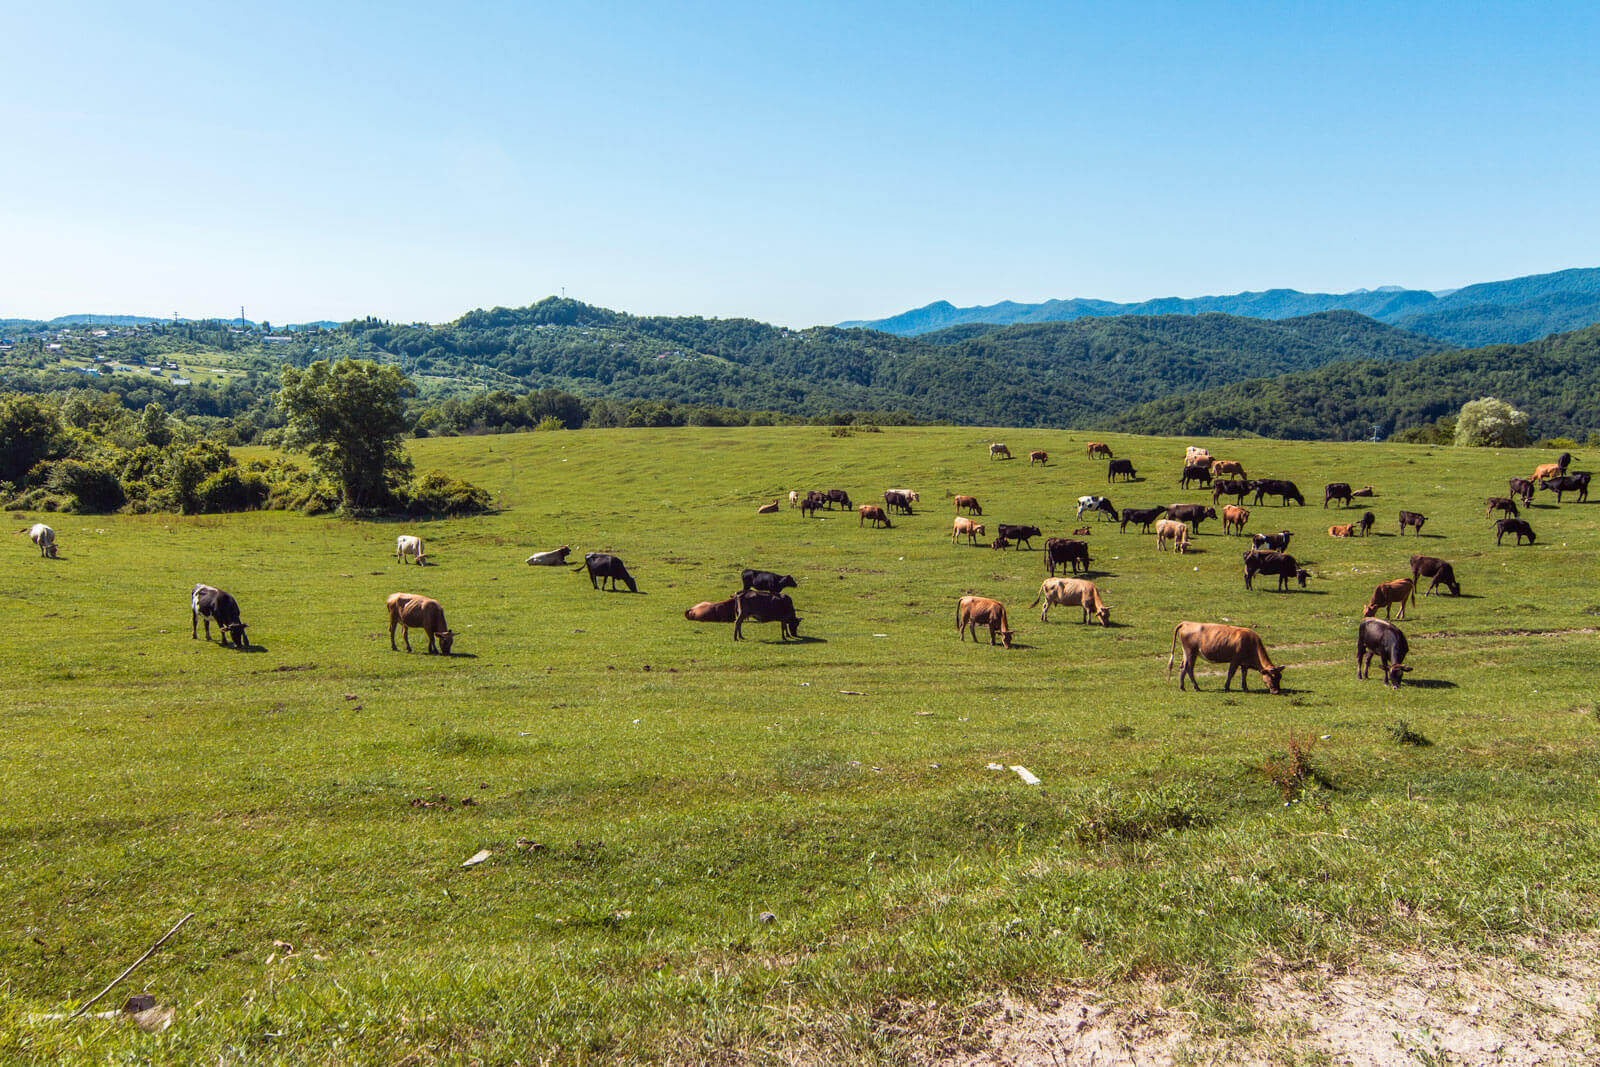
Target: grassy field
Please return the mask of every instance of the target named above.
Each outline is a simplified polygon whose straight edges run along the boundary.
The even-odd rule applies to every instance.
[[[1207,499],[1175,487],[1185,442],[1301,485],[1312,506],[1252,508],[1251,531],[1293,530],[1309,591],[1243,590],[1240,542],[1209,521],[1188,557],[1155,552],[1153,538],[1072,517],[1077,495],[1106,491],[1104,462],[1085,459],[1083,434],[910,428],[837,439],[821,428],[589,431],[414,442],[415,460],[489,487],[502,509],[486,518],[419,524],[357,523],[284,514],[54,518],[63,558],[48,562],[14,536],[0,579],[11,634],[1,644],[0,759],[8,798],[1,815],[0,1059],[391,1063],[744,1057],[891,1061],[959,1050],[975,1012],[995,991],[1159,981],[1205,1026],[1271,1049],[1233,995],[1261,966],[1358,965],[1381,945],[1497,953],[1593,928],[1600,871],[1596,792],[1600,504],[1534,507],[1535,546],[1497,548],[1481,501],[1547,455],[1412,446],[1106,438],[1146,479],[1108,489],[1117,507]],[[1056,535],[1087,524],[1111,629],[1059,608],[1045,625],[1028,608],[1044,575],[1040,552],[951,546],[951,493],[978,495],[988,522],[1031,522]],[[1420,550],[1454,560],[1465,596],[1420,599],[1408,631],[1414,682],[1397,692],[1354,678],[1354,626],[1368,593]],[[1223,693],[1215,670],[1184,694],[1165,668],[1178,620],[1227,620],[1259,630],[1284,672],[1284,695]],[[685,606],[730,594],[744,565],[795,573],[803,640],[684,621]],[[196,917],[107,1000],[147,988],[179,1013],[159,1036],[108,1023],[40,1021],[93,995],[187,911]],[[846,488],[859,503],[900,485],[921,491],[922,510],[885,531],[859,528],[854,515],[753,514],[791,488]],[[390,651],[382,600],[396,590],[436,596],[458,636],[451,658]],[[258,648],[240,654],[182,637],[190,587],[200,580],[235,593]],[[593,592],[585,575],[523,565],[528,553],[561,545],[622,555],[642,594]],[[1007,602],[1016,649],[957,642],[954,602],[971,591]],[[1319,508],[1323,482],[1374,484],[1375,537],[1334,542],[1325,527],[1360,515]],[[1280,787],[1292,745],[1309,746],[1302,802],[1287,805]],[[987,459],[991,439],[1051,451],[1048,467]],[[397,532],[425,535],[432,567],[399,566],[392,554]],[[1421,539],[1394,537],[1401,507],[1430,516]],[[1039,786],[989,764],[1027,766]],[[1431,745],[1397,743],[1399,722]]]

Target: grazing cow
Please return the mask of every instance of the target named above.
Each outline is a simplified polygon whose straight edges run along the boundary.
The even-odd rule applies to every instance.
[[[816,511],[821,510],[824,506],[824,500],[815,495],[807,497],[800,502],[800,512],[803,519],[808,516],[814,516]]]
[[[1412,555],[1410,561],[1414,583],[1420,585],[1420,578],[1427,577],[1432,579],[1425,595],[1431,595],[1439,584],[1443,583],[1453,596],[1460,596],[1460,587],[1454,573],[1452,564],[1439,558],[1423,555]]]
[[[246,634],[247,626],[241,621],[239,605],[230,594],[202,583],[194,586],[191,592],[192,638],[197,637],[196,631],[200,621],[204,621],[206,641],[210,640],[210,627],[213,620],[219,625],[219,644],[225,644],[229,638],[235,647],[249,648],[249,643]]]
[[[977,538],[984,535],[986,531],[984,524],[978,523],[967,517],[958,515],[954,518],[952,528],[952,545],[957,544],[959,536],[966,535],[969,546],[977,543]]]
[[[1042,536],[1042,532],[1038,527],[1029,525],[1015,525],[1002,523],[997,525],[997,532],[999,536],[1016,543],[1026,545],[1031,548],[1030,539],[1035,536]]]
[[[40,549],[41,558],[58,558],[55,533],[52,528],[42,523],[36,523],[31,526],[17,532],[27,534],[32,542]]]
[[[800,500],[800,498],[798,490],[791,490],[788,495],[789,505],[791,509],[797,508]]]
[[[1057,565],[1065,568],[1070,564],[1072,573],[1077,574],[1081,562],[1084,572],[1088,572],[1091,561],[1088,552],[1089,545],[1084,541],[1061,538],[1048,538],[1045,543],[1045,564],[1049,575],[1054,576]]]
[[[1404,674],[1413,669],[1402,664],[1409,650],[1407,639],[1401,630],[1391,622],[1371,618],[1362,620],[1358,625],[1357,656],[1358,680],[1369,677],[1371,659],[1376,655],[1380,658],[1385,684],[1398,689]]]
[[[787,595],[755,590],[746,590],[735,595],[734,641],[742,640],[742,626],[746,621],[757,623],[778,622],[780,626],[780,640],[785,641],[790,637],[798,638],[798,627],[801,621],[796,616],[792,601]]]
[[[1002,457],[1006,459],[1013,458],[1007,446],[1002,443],[992,443],[989,447],[989,455],[991,460]]]
[[[1508,480],[1509,493],[1514,497],[1519,498],[1524,505],[1531,504],[1535,486],[1534,482],[1527,479],[1513,477]]]
[[[1241,461],[1213,460],[1211,469],[1214,476],[1230,475],[1242,479],[1248,477]]]
[[[955,510],[958,515],[964,507],[971,515],[982,516],[983,512],[980,503],[974,496],[966,495],[956,495],[955,500]]]
[[[1102,456],[1110,460],[1113,456],[1113,452],[1109,446],[1100,442],[1089,442],[1086,449],[1086,453],[1089,458],[1093,458],[1097,456]]]
[[[1416,536],[1420,536],[1421,529],[1426,521],[1426,517],[1419,513],[1402,510],[1399,514],[1399,532],[1402,536],[1407,528],[1414,528]]]
[[[1273,495],[1280,496],[1281,506],[1287,506],[1291,498],[1300,506],[1304,506],[1304,498],[1295,483],[1291,481],[1274,479],[1265,479],[1255,482],[1256,495],[1253,502],[1256,505],[1261,505],[1264,496]]]
[[[723,623],[732,623],[736,621],[736,597],[731,597],[725,600],[714,602],[701,602],[684,611],[684,616],[688,621]]]
[[[1254,549],[1282,552],[1286,551],[1289,542],[1293,535],[1291,531],[1283,530],[1276,533],[1265,533],[1252,535],[1252,544]]]
[[[897,511],[903,514],[909,515],[914,513],[912,507],[912,500],[904,491],[896,490],[889,490],[884,492],[883,497],[886,509],[890,511]]]
[[[526,564],[536,566],[559,566],[564,565],[571,550],[569,546],[564,545],[555,550],[536,553],[527,558]]]
[[[1122,475],[1124,480],[1131,480],[1136,477],[1136,472],[1130,460],[1124,459],[1113,459],[1108,462],[1108,483],[1115,481],[1118,475]]]
[[[386,601],[392,650],[398,650],[394,640],[394,633],[397,625],[401,627],[405,651],[412,652],[409,642],[409,628],[419,628],[428,635],[428,653],[450,655],[454,636],[448,627],[440,603],[430,598],[412,593],[396,593],[389,596]]]
[[[1158,551],[1165,551],[1169,540],[1173,543],[1175,553],[1186,554],[1189,546],[1189,528],[1184,522],[1168,519],[1164,519],[1157,522],[1155,526],[1156,547]]]
[[[836,502],[842,509],[847,509],[854,506],[847,492],[839,489],[828,489],[824,495],[830,509]]]
[[[1071,579],[1063,577],[1050,577],[1041,584],[1038,596],[1029,607],[1037,606],[1044,600],[1044,606],[1041,612],[1041,622],[1046,622],[1050,606],[1081,606],[1083,613],[1082,623],[1086,624],[1092,614],[1103,627],[1109,625],[1109,609],[1103,602],[1094,584],[1086,579]]]
[[[1485,518],[1491,517],[1496,510],[1501,511],[1505,517],[1519,517],[1519,511],[1515,499],[1508,497],[1490,497],[1485,499],[1486,507]]]
[[[1011,547],[1012,542],[1003,536],[998,536],[990,543],[990,547],[995,550],[1005,550]]]
[[[418,566],[426,565],[426,558],[423,539],[417,536],[407,535],[399,535],[397,539],[397,546],[396,553],[398,562],[404,563],[407,556],[414,556]]]
[[[1251,550],[1243,553],[1245,589],[1253,589],[1253,578],[1257,573],[1278,577],[1277,592],[1289,591],[1289,580],[1294,577],[1301,589],[1306,588],[1309,572],[1299,566],[1295,558],[1280,551]]]
[[[1503,518],[1496,522],[1497,535],[1495,544],[1499,545],[1504,535],[1509,532],[1515,534],[1517,546],[1521,546],[1524,538],[1531,544],[1536,542],[1535,534],[1527,520]]]
[[[1359,489],[1353,490],[1351,496],[1354,498],[1371,498],[1376,496],[1373,486],[1367,485]]]
[[[1392,605],[1398,603],[1400,607],[1399,619],[1405,620],[1407,600],[1414,606],[1415,600],[1415,580],[1408,578],[1402,578],[1382,583],[1376,587],[1368,603],[1363,610],[1363,618],[1374,618],[1377,608],[1384,607],[1386,618],[1390,617]]]
[[[1201,504],[1174,504],[1167,507],[1167,514],[1170,519],[1191,523],[1195,534],[1198,534],[1200,524],[1207,518],[1216,519],[1217,511],[1212,507]]]
[[[889,489],[889,491],[903,494],[908,500],[914,503],[920,502],[920,495],[918,491],[912,489],[898,488]]]
[[[796,588],[797,584],[792,575],[779,575],[775,572],[745,568],[741,573],[743,591],[752,589],[780,594],[784,588]]]
[[[1225,534],[1230,532],[1242,535],[1243,529],[1250,517],[1250,512],[1243,507],[1232,505],[1226,505],[1222,512],[1223,526]]]
[[[1081,518],[1085,511],[1098,512],[1114,521],[1119,521],[1119,513],[1108,498],[1096,495],[1080,496],[1077,501],[1076,518]]]
[[[1566,492],[1576,492],[1580,503],[1587,502],[1588,493],[1591,476],[1590,472],[1577,472],[1543,479],[1539,482],[1539,488],[1556,492],[1558,503],[1562,502],[1562,494]]]
[[[583,567],[574,568],[574,572],[586,568],[591,581],[592,588],[605,589],[605,580],[610,579],[612,591],[616,591],[616,583],[619,579],[625,583],[632,594],[637,592],[636,583],[627,570],[622,560],[614,555],[595,552],[586,553]]]
[[[1198,692],[1199,687],[1193,669],[1197,656],[1202,656],[1211,663],[1228,663],[1228,674],[1223,688],[1227,692],[1236,672],[1240,672],[1241,688],[1248,692],[1247,675],[1250,670],[1258,671],[1271,694],[1280,694],[1283,668],[1272,665],[1262,639],[1252,629],[1224,624],[1183,621],[1173,630],[1173,650],[1169,658],[1168,675],[1170,676],[1178,647],[1183,647],[1184,659],[1180,674],[1180,691],[1184,689],[1185,675]]]
[[[963,642],[969,627],[975,644],[977,640],[977,627],[986,625],[990,630],[991,645],[995,645],[997,635],[1006,649],[1011,649],[1013,631],[1009,628],[1004,605],[997,600],[969,595],[961,598],[958,604],[957,615],[958,633]]]
[[[1048,453],[1043,450],[1034,450],[1029,452],[1030,466],[1036,463],[1043,465],[1048,465]]]
[[[1121,531],[1125,533],[1129,524],[1135,524],[1141,527],[1141,532],[1150,533],[1150,524],[1167,510],[1163,505],[1150,508],[1123,508],[1120,524]]]
[[[1346,483],[1330,483],[1325,485],[1324,508],[1332,501],[1337,500],[1341,501],[1341,506],[1349,507],[1353,495],[1350,485]]]
[[[867,520],[871,520],[876,528],[892,528],[892,524],[883,508],[876,505],[864,505],[858,506],[858,527],[863,526]]]
[[[772,514],[777,513],[780,509],[780,504],[778,499],[774,499],[771,503],[762,505],[758,507],[757,514]]]
[[[1209,464],[1191,464],[1184,467],[1180,483],[1181,487],[1186,489],[1190,487],[1192,483],[1207,487],[1211,486],[1213,479],[1213,475]]]
[[[1236,498],[1235,504],[1243,505],[1243,497],[1255,488],[1255,482],[1248,480],[1229,480],[1216,482],[1213,486],[1213,504],[1217,504],[1223,495],[1232,496]]]
[[[1360,531],[1360,535],[1364,537],[1369,536],[1371,528],[1375,524],[1376,520],[1375,514],[1368,510],[1355,525]]]
[[[1536,483],[1544,479],[1564,475],[1571,461],[1571,453],[1563,452],[1554,463],[1543,464],[1536,467],[1529,481]]]
[[[1346,538],[1355,536],[1355,532],[1359,526],[1358,522],[1349,524],[1335,525],[1328,527],[1328,533],[1330,537],[1339,538]]]

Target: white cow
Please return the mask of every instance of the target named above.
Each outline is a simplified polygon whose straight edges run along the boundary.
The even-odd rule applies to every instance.
[[[530,565],[541,566],[559,566],[564,565],[571,550],[569,546],[563,546],[557,550],[536,553],[527,558],[526,563]]]
[[[917,491],[909,489],[892,489],[887,492],[903,494],[906,498],[912,502],[920,502],[920,496]]]
[[[798,507],[800,499],[799,494],[797,490],[791,490],[788,495],[790,509]]]
[[[423,539],[417,536],[409,535],[399,535],[397,539],[396,559],[403,564],[407,556],[414,556],[418,566],[426,565],[426,558]]]
[[[28,534],[31,541],[40,548],[42,558],[57,558],[57,550],[54,529],[42,523],[37,523],[21,531]]]

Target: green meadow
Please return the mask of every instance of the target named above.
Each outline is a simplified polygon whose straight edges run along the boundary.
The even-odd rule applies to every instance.
[[[1497,546],[1482,501],[1551,456],[1539,451],[1104,436],[1143,478],[1111,487],[1074,432],[917,428],[835,437],[821,427],[539,433],[412,442],[414,460],[489,488],[499,510],[478,518],[416,524],[287,515],[10,516],[13,530],[42,517],[58,530],[59,561],[13,535],[5,552],[0,834],[0,1061],[453,1063],[623,1060],[903,1060],[959,1052],[995,993],[1158,983],[1203,1026],[1270,1051],[1274,1038],[1237,1007],[1239,985],[1261,967],[1356,966],[1388,946],[1505,954],[1593,928],[1600,876],[1597,799],[1600,506],[1536,496],[1534,546]],[[1153,538],[1073,514],[1079,494],[1107,493],[1119,508],[1211,499],[1176,487],[1186,443],[1300,485],[1309,507],[1253,506],[1249,531],[1294,530],[1291,551],[1313,574],[1307,591],[1244,590],[1238,539],[1208,520],[1189,555],[1156,552]],[[1089,525],[1094,575],[1114,625],[1081,626],[1077,609],[1029,610],[1044,574],[1041,552],[951,546],[952,494],[976,494],[987,522],[1033,523],[1055,536]],[[1355,625],[1373,585],[1408,573],[1415,551],[1453,560],[1464,596],[1420,597],[1405,623],[1414,671],[1398,692],[1355,677]],[[1284,670],[1284,694],[1222,692],[1219,668],[1200,664],[1201,692],[1181,692],[1166,667],[1175,623],[1187,619],[1253,626]],[[684,608],[733,593],[746,565],[794,574],[802,641],[780,642],[777,627],[690,624]],[[110,1021],[40,1019],[77,1008],[190,911],[195,917],[95,1010],[146,989],[178,1012],[159,1035]],[[892,486],[919,490],[919,512],[875,531],[849,513],[755,515],[758,503],[831,486],[871,503]],[[398,590],[435,596],[457,635],[452,657],[390,651],[383,599]],[[241,653],[182,634],[196,581],[234,593],[257,648]],[[621,555],[642,593],[595,592],[583,573],[524,565],[526,555],[563,545]],[[957,641],[954,605],[967,592],[1006,602],[1016,648]],[[1325,481],[1375,486],[1373,537],[1334,542],[1324,531],[1365,511],[1319,507]],[[393,539],[403,531],[427,538],[430,567],[397,564]],[[1428,515],[1421,538],[1395,536],[1400,508]],[[1022,458],[990,461],[992,439]]]

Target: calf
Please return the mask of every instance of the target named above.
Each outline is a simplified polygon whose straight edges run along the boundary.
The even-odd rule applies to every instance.
[[[792,510],[798,506],[800,498],[798,490],[791,490],[788,495],[789,506]]]
[[[1156,523],[1155,533],[1157,551],[1165,551],[1169,540],[1173,543],[1174,551],[1178,554],[1186,554],[1189,546],[1189,528],[1184,522],[1168,519],[1163,519]]]
[[[758,623],[778,622],[780,626],[780,641],[785,641],[790,637],[798,638],[798,627],[801,621],[796,616],[792,601],[787,595],[755,590],[746,590],[735,595],[734,641],[742,640],[742,626],[746,621]]]
[[[815,495],[807,497],[801,501],[799,507],[802,518],[809,516],[814,516],[817,510],[821,510],[824,506],[824,501]]]
[[[1423,555],[1414,555],[1409,558],[1414,582],[1420,586],[1420,578],[1427,577],[1432,579],[1426,594],[1432,594],[1435,588],[1442,582],[1453,596],[1460,596],[1460,588],[1454,573],[1452,564],[1439,558]]]
[[[913,514],[912,501],[909,495],[903,491],[897,490],[888,490],[883,493],[883,498],[886,509],[892,512],[897,511],[902,514],[909,515]]]
[[[1191,483],[1209,488],[1214,480],[1209,464],[1189,464],[1184,467],[1180,483],[1181,487],[1186,489],[1190,487]]]
[[[1217,519],[1217,511],[1212,507],[1201,504],[1175,504],[1167,507],[1167,514],[1169,519],[1191,523],[1195,533],[1198,534],[1200,524],[1207,518]]]
[[[1224,624],[1183,621],[1173,631],[1173,650],[1169,658],[1168,673],[1170,677],[1177,650],[1181,644],[1185,657],[1180,672],[1180,691],[1184,689],[1185,675],[1195,689],[1199,688],[1193,670],[1196,659],[1200,656],[1213,663],[1228,663],[1228,671],[1223,690],[1228,690],[1236,672],[1240,672],[1241,688],[1248,692],[1247,675],[1250,670],[1259,671],[1270,694],[1280,694],[1282,669],[1272,664],[1261,638],[1251,629]]]
[[[1108,483],[1115,481],[1120,474],[1124,480],[1133,480],[1136,476],[1136,472],[1130,460],[1124,459],[1111,459],[1108,464]]]
[[[1213,504],[1219,503],[1221,497],[1225,495],[1235,497],[1237,504],[1242,505],[1244,496],[1255,488],[1255,484],[1248,480],[1217,481],[1213,486]]]
[[[1211,465],[1211,469],[1214,476],[1230,475],[1242,479],[1247,477],[1245,469],[1240,461],[1214,460]]]
[[[1091,561],[1088,552],[1088,543],[1083,541],[1061,538],[1048,538],[1045,543],[1044,561],[1049,575],[1054,576],[1057,565],[1065,568],[1070,565],[1072,574],[1077,574],[1081,562],[1084,571],[1088,572]]]
[[[1037,606],[1044,600],[1044,606],[1041,612],[1041,622],[1046,622],[1050,606],[1081,606],[1083,613],[1082,623],[1086,624],[1092,614],[1103,627],[1109,625],[1109,608],[1103,603],[1094,584],[1086,579],[1071,579],[1063,577],[1049,577],[1041,584],[1039,595],[1030,607]]]
[[[1008,626],[1005,607],[1000,601],[971,595],[960,598],[956,619],[961,640],[965,640],[966,633],[970,628],[975,644],[977,640],[977,627],[986,625],[990,630],[991,645],[995,645],[997,635],[1006,649],[1011,649],[1013,632]]]
[[[1357,657],[1358,679],[1369,678],[1370,662],[1375,654],[1380,658],[1386,686],[1399,687],[1404,674],[1413,669],[1402,664],[1408,652],[1408,642],[1402,631],[1391,622],[1369,618],[1358,623]]]
[[[1351,524],[1335,525],[1328,527],[1328,533],[1330,537],[1339,538],[1346,538],[1355,536],[1355,531],[1358,527],[1358,524],[1353,523]]]
[[[1043,450],[1034,450],[1029,453],[1030,466],[1036,463],[1040,465],[1048,465],[1048,453]]]
[[[1352,495],[1353,498],[1371,498],[1376,496],[1373,486],[1367,485],[1359,489],[1353,490]]]
[[[992,443],[989,447],[989,456],[991,461],[997,458],[1009,459],[1013,458],[1007,446],[1002,443]]]
[[[622,560],[614,555],[595,552],[586,553],[583,565],[573,571],[587,569],[591,582],[592,588],[604,589],[606,580],[610,579],[611,591],[616,591],[616,583],[619,579],[624,582],[631,593],[637,593],[636,583],[627,570]]]
[[[965,508],[971,515],[982,516],[983,512],[978,500],[974,496],[966,495],[956,495],[955,500],[955,510],[958,515]]]
[[[1497,535],[1495,544],[1499,545],[1504,535],[1509,532],[1515,534],[1517,546],[1521,546],[1524,538],[1531,544],[1536,540],[1534,532],[1527,520],[1503,518],[1496,522]]]
[[[1402,510],[1399,514],[1399,532],[1402,536],[1407,528],[1414,528],[1416,536],[1420,536],[1421,529],[1426,521],[1426,517],[1419,513]]]
[[[1042,536],[1042,532],[1038,527],[1029,525],[1015,525],[1002,523],[997,525],[997,532],[999,536],[1012,542],[1031,547],[1029,543],[1034,536]]]
[[[1375,514],[1368,510],[1355,525],[1360,529],[1361,536],[1369,536],[1370,531],[1376,520]]]
[[[1562,495],[1566,492],[1574,492],[1578,494],[1578,503],[1587,502],[1588,493],[1591,476],[1590,472],[1577,472],[1543,479],[1539,482],[1539,488],[1556,492],[1558,503],[1562,502]]]
[[[1252,546],[1257,550],[1270,550],[1280,552],[1286,551],[1289,542],[1293,535],[1291,531],[1283,530],[1276,533],[1266,533],[1252,535]]]
[[[1089,458],[1093,458],[1098,455],[1110,459],[1113,455],[1111,448],[1106,444],[1099,442],[1089,442],[1086,449],[1086,453]]]
[[[423,541],[421,537],[410,535],[399,535],[397,539],[397,546],[396,553],[398,562],[404,563],[407,556],[414,556],[418,566],[426,565],[426,558]]]
[[[684,616],[688,621],[723,623],[732,623],[736,621],[736,597],[731,597],[725,600],[716,602],[701,602],[684,611]]]
[[[557,549],[545,552],[536,553],[527,558],[526,564],[536,566],[559,566],[564,565],[571,550],[569,546],[563,546]]]
[[[875,528],[892,528],[892,524],[883,508],[876,505],[864,505],[858,506],[858,527],[863,526],[868,519],[873,522]]]
[[[1122,512],[1120,523],[1121,532],[1126,532],[1128,525],[1132,523],[1141,527],[1141,532],[1149,533],[1151,523],[1167,510],[1163,505],[1150,508],[1125,508]]]
[[[1228,505],[1223,508],[1222,514],[1223,524],[1225,534],[1230,532],[1242,535],[1243,529],[1250,517],[1250,512],[1241,506]]]
[[[58,558],[55,533],[52,528],[42,523],[36,523],[31,526],[17,532],[27,534],[32,542],[40,549],[41,558]]]
[[[206,641],[210,641],[210,624],[215,619],[219,628],[218,644],[225,644],[229,638],[235,647],[249,648],[249,643],[246,634],[247,625],[242,622],[238,605],[234,598],[228,593],[202,583],[194,586],[191,593],[192,638],[196,638],[199,621],[204,620]]]
[[[1097,495],[1079,496],[1077,504],[1076,518],[1081,518],[1085,511],[1098,512],[1114,521],[1119,521],[1119,513],[1108,498]]]
[[[1486,507],[1485,518],[1491,517],[1495,511],[1501,511],[1505,517],[1516,517],[1520,515],[1515,499],[1508,497],[1490,497],[1485,500]]]
[[[1391,606],[1397,602],[1400,606],[1399,618],[1404,621],[1408,598],[1414,606],[1415,596],[1415,583],[1413,579],[1406,578],[1384,582],[1377,586],[1363,612],[1363,618],[1373,618],[1378,607],[1384,607],[1386,618],[1390,618]]]
[[[1508,480],[1509,493],[1514,497],[1520,499],[1525,506],[1531,504],[1535,486],[1534,482],[1527,479],[1513,477]]]
[[[1254,550],[1243,553],[1245,589],[1253,589],[1253,578],[1257,573],[1278,577],[1277,592],[1289,591],[1289,579],[1294,577],[1301,589],[1306,588],[1309,572],[1299,566],[1295,558],[1284,553],[1275,551]]]
[[[1330,483],[1325,486],[1324,506],[1325,510],[1331,501],[1337,500],[1341,502],[1342,506],[1349,506],[1353,495],[1349,483]]]
[[[960,536],[966,536],[969,545],[977,544],[977,538],[985,534],[985,526],[963,516],[958,516],[953,520],[952,533],[952,545],[957,544]]]
[[[427,597],[408,593],[396,593],[389,596],[386,601],[392,650],[397,650],[394,639],[394,632],[397,625],[401,627],[405,651],[412,652],[409,642],[409,628],[421,628],[429,637],[427,653],[435,655],[436,651],[450,656],[454,636],[447,626],[442,608],[437,601]]]
[[[1294,482],[1285,480],[1271,479],[1266,479],[1255,482],[1256,495],[1253,502],[1256,506],[1262,503],[1264,496],[1272,495],[1279,496],[1282,506],[1287,506],[1291,498],[1297,505],[1304,506],[1304,497]]]
[[[1012,542],[1003,536],[997,536],[990,544],[991,549],[1002,551],[1011,547]]]
[[[741,573],[743,591],[753,589],[780,594],[784,588],[796,588],[797,584],[792,575],[779,575],[774,572],[746,568]]]

